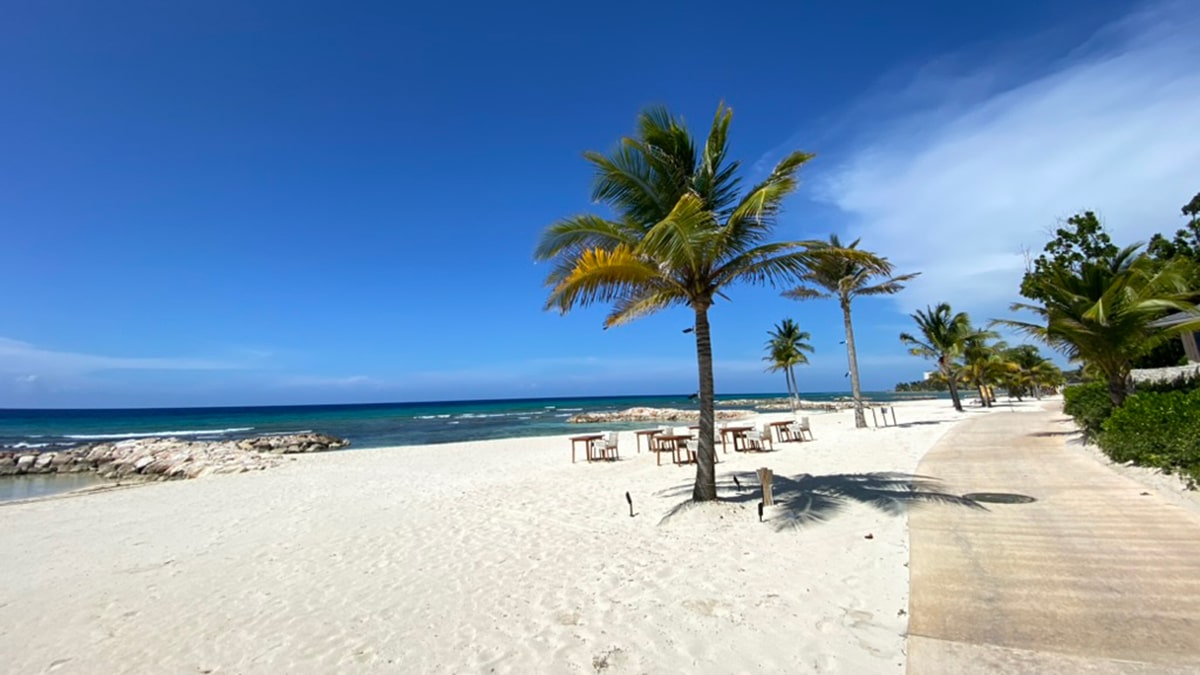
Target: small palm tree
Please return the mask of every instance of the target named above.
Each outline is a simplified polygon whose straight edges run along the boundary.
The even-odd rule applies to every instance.
[[[800,330],[798,325],[792,319],[784,319],[781,323],[776,325],[773,331],[767,332],[771,339],[766,344],[768,355],[763,359],[769,363],[768,372],[784,372],[789,400],[794,411],[798,407],[799,391],[794,369],[795,365],[803,365],[809,363],[806,353],[813,353],[813,348],[807,341],[811,339],[811,333]]]
[[[855,403],[855,428],[866,428],[851,313],[851,301],[857,296],[892,295],[903,289],[903,283],[916,277],[920,273],[892,276],[893,268],[886,258],[864,251],[857,250],[860,239],[844,246],[836,235],[830,235],[828,243],[813,244],[810,249],[814,259],[808,271],[800,277],[802,284],[783,293],[783,296],[798,300],[837,297],[842,310],[853,399]]]
[[[919,310],[911,316],[917,324],[923,339],[919,339],[908,333],[901,333],[900,340],[910,347],[910,354],[936,360],[939,372],[947,381],[954,409],[963,411],[957,388],[957,374],[953,359],[961,355],[969,340],[979,337],[982,332],[972,327],[968,315],[962,311],[953,315],[949,304],[943,302],[932,308],[927,307],[925,311]]]
[[[768,241],[785,197],[796,189],[798,169],[813,156],[800,151],[786,155],[768,176],[739,196],[738,163],[726,161],[726,139],[732,111],[719,105],[707,139],[698,147],[682,122],[663,108],[652,108],[639,115],[637,136],[625,139],[608,155],[590,152],[584,156],[597,168],[593,197],[613,209],[613,219],[592,215],[569,217],[550,226],[542,235],[534,258],[555,263],[545,282],[551,288],[546,306],[565,313],[575,307],[611,302],[606,329],[673,306],[687,306],[693,311],[698,369],[700,410],[697,471],[692,497],[698,501],[715,500],[714,401],[712,349],[708,310],[735,283],[771,284],[803,274],[809,259],[806,242],[774,242]]]
[[[1159,265],[1146,255],[1137,253],[1137,245],[1123,249],[1110,259],[1083,262],[1077,271],[1057,269],[1046,279],[1043,305],[1015,303],[1011,309],[1030,311],[1039,316],[1042,323],[1002,320],[994,322],[1015,328],[1058,349],[1073,360],[1080,361],[1107,381],[1109,394],[1114,406],[1121,407],[1128,393],[1128,379],[1134,360],[1179,333],[1200,328],[1200,318],[1189,318],[1167,328],[1156,327],[1155,322],[1171,311],[1194,312],[1197,291],[1188,282],[1192,269],[1190,261],[1181,258]]]
[[[995,333],[983,331],[967,340],[963,348],[962,363],[958,369],[960,379],[975,386],[980,396],[981,403],[986,407],[991,407],[995,400],[993,385],[1001,381],[1007,376],[1017,371],[1019,367],[1004,356],[1004,351],[1008,347],[1002,342],[987,344],[986,339],[997,337]]]

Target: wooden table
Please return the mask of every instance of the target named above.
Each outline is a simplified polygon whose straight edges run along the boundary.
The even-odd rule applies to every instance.
[[[652,450],[655,435],[662,433],[662,429],[654,429],[640,430],[635,432],[636,436],[635,443],[638,452],[640,455],[640,447],[642,437],[647,437],[647,442],[648,450]]]
[[[653,441],[661,446],[655,450],[659,453],[666,451],[665,447],[669,446],[673,454],[674,463],[679,464],[686,463],[681,461],[680,452],[684,441],[691,440],[692,436],[689,434],[672,434],[659,434],[653,437]],[[661,465],[661,453],[658,456],[658,464]]]
[[[721,438],[722,448],[725,449],[726,445],[727,436],[732,436],[733,444],[735,452],[739,451],[738,448],[738,441],[745,432],[753,430],[753,425],[740,425],[736,426],[730,425],[721,429]]]
[[[775,431],[778,442],[784,442],[784,433],[786,429],[796,423],[792,420],[782,420],[782,421],[769,422],[769,426]],[[793,434],[793,440],[795,437]]]
[[[591,441],[600,440],[605,438],[605,434],[588,434],[570,437],[572,444],[572,463],[575,463],[576,447],[578,443],[583,443],[585,447],[585,454],[587,461],[591,461],[590,447]]]

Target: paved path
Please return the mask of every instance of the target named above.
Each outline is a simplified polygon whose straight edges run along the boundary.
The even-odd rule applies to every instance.
[[[911,585],[908,672],[915,675],[952,673],[1200,673],[1200,515],[1168,503],[1153,490],[1116,473],[1065,441],[1074,425],[1049,403],[1047,412],[998,412],[963,423],[946,435],[922,460],[917,473],[942,479],[949,493],[981,492],[1019,493],[1038,499],[1028,504],[988,504],[988,512],[945,506],[914,509],[911,515]]]

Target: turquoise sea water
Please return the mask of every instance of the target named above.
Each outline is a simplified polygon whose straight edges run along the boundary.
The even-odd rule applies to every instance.
[[[32,448],[44,450],[90,442],[153,436],[174,436],[210,440],[312,430],[350,439],[352,448],[411,445],[585,432],[598,428],[622,428],[614,424],[594,425],[567,424],[567,418],[579,412],[623,410],[635,406],[694,409],[697,403],[684,396],[627,396],[607,397],[496,400],[378,404],[207,408],[69,410],[0,410],[0,448]],[[863,395],[874,401],[887,401],[929,397],[885,392]],[[722,400],[780,398],[778,394],[741,394],[718,397],[718,410]],[[846,396],[845,392],[804,394],[806,400],[831,400]],[[646,426],[644,422],[625,427]]]

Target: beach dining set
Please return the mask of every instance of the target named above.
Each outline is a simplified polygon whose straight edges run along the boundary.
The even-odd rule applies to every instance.
[[[765,422],[760,425],[740,423],[719,423],[716,430],[723,451],[727,454],[731,444],[735,452],[760,452],[773,450],[775,442],[781,442],[812,440],[813,436],[808,416],[797,416],[793,419]],[[640,454],[644,438],[648,451],[656,453],[657,464],[662,466],[662,454],[670,454],[673,463],[680,466],[697,462],[697,440],[698,424],[685,427],[663,427],[635,431],[636,450]],[[619,460],[618,431],[607,431],[570,437],[572,452],[572,463],[576,462],[576,453],[582,447],[586,461]]]

